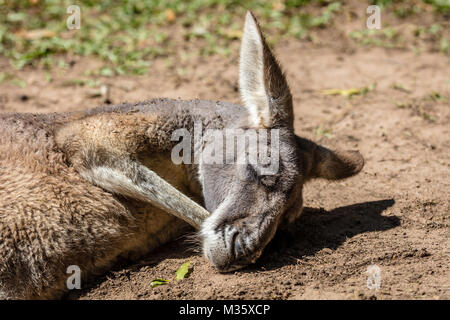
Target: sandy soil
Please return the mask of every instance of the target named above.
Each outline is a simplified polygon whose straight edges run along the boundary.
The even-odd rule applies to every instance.
[[[341,182],[314,181],[306,186],[304,194],[306,209],[298,221],[287,230],[280,231],[256,264],[232,274],[218,274],[185,238],[170,243],[138,262],[122,264],[93,283],[86,284],[82,292],[68,297],[83,299],[428,299],[450,299],[450,231],[450,57],[437,52],[426,52],[416,55],[410,50],[347,47],[345,43],[319,45],[291,40],[277,46],[276,52],[287,73],[295,101],[295,127],[298,134],[328,146],[360,150],[366,159],[366,166],[358,176]],[[237,59],[216,57],[198,59],[186,66],[188,75],[180,76],[163,68],[164,61],[155,61],[148,76],[134,77],[98,78],[101,82],[111,85],[111,102],[136,101],[155,97],[196,98],[238,102],[237,81]],[[93,89],[81,86],[66,86],[68,80],[82,77],[83,72],[96,66],[95,60],[74,58],[72,67],[64,72],[53,71],[51,84],[45,80],[45,71],[31,68],[16,73],[29,84],[23,89],[8,83],[0,84],[0,110],[30,112],[70,111],[94,107],[103,103],[102,97],[91,97]],[[376,89],[363,96],[347,97],[322,95],[319,90],[333,88],[350,88],[367,86],[376,82]],[[187,260],[191,261],[193,271],[188,279],[155,288],[149,286],[154,278],[173,279],[176,269]],[[381,289],[372,291],[367,288],[367,267],[377,265],[381,271]],[[0,69],[9,70],[8,61],[0,59]],[[432,96],[437,91],[443,98]]]

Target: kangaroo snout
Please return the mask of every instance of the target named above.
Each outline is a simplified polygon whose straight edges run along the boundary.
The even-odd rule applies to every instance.
[[[230,272],[247,266],[255,262],[261,255],[266,244],[261,244],[265,237],[261,237],[261,233],[256,226],[248,227],[246,223],[241,226],[234,224],[230,224],[212,229],[208,227],[203,228],[202,232],[203,238],[203,247],[204,255],[213,266],[220,272]],[[269,241],[271,237],[267,237]],[[277,228],[273,227],[274,231]]]

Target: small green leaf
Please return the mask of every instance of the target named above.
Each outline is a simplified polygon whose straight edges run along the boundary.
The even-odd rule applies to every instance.
[[[154,288],[161,285],[165,285],[169,283],[169,280],[168,280],[157,278],[158,279],[154,279],[150,284],[151,287]]]
[[[341,95],[347,97],[351,97],[354,95],[364,95],[373,90],[376,88],[376,83],[372,83],[372,84],[366,87],[358,88],[345,89],[341,90],[342,89],[337,89],[321,90],[320,92],[325,95]]]
[[[346,89],[340,90],[342,89],[337,89],[321,90],[322,94],[327,95],[340,95],[344,96],[349,97],[353,95],[357,95],[362,93],[362,90],[358,88],[354,88],[350,89]]]
[[[192,272],[192,268],[190,268],[190,261],[189,261],[185,263],[176,271],[176,278],[177,280],[181,280],[188,277],[191,272]]]

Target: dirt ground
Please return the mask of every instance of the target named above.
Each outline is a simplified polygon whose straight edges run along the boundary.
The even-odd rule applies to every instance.
[[[183,238],[162,247],[135,264],[118,265],[115,269],[84,288],[79,294],[72,294],[67,298],[88,299],[450,299],[450,231],[450,57],[438,52],[427,51],[417,55],[411,50],[358,47],[337,40],[324,46],[290,39],[278,45],[275,50],[286,72],[293,93],[295,106],[295,128],[297,133],[327,146],[360,150],[367,161],[363,171],[356,177],[340,182],[313,181],[306,186],[304,193],[305,211],[298,221],[288,229],[279,232],[256,264],[243,270],[228,274],[218,274],[200,254],[199,250]],[[155,61],[148,76],[132,77],[98,78],[101,82],[111,86],[111,102],[137,101],[156,97],[195,98],[240,102],[237,88],[238,66],[236,58],[211,57],[207,58],[198,57],[187,66],[187,75],[181,76],[165,70],[163,61]],[[85,86],[67,86],[67,81],[96,66],[96,60],[74,57],[72,67],[65,71],[52,72],[53,82],[47,83],[45,70],[28,68],[16,73],[29,84],[24,88],[7,83],[0,84],[0,111],[42,112],[71,111],[95,107],[103,103],[102,97],[94,97],[93,89]],[[172,281],[168,285],[151,288],[149,283],[156,278],[173,279],[176,269],[189,259],[193,268],[190,277],[181,281]],[[365,95],[348,97],[323,95],[320,90],[334,88],[343,89],[368,86],[376,82],[376,88]],[[367,267],[377,265],[381,272],[381,287],[376,291],[367,288]],[[0,69],[11,69],[6,59],[0,59]]]

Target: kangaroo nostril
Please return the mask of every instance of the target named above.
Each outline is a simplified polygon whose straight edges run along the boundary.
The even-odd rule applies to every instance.
[[[237,238],[234,244],[235,252],[235,257],[238,258],[244,255],[243,246],[242,248],[241,242],[239,238]]]
[[[231,242],[228,243],[230,250],[232,256],[234,256],[234,259],[238,258],[241,254],[242,249],[240,245],[239,243],[238,245],[239,240],[238,235],[240,234],[236,231],[232,233],[231,238]]]

